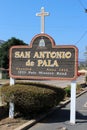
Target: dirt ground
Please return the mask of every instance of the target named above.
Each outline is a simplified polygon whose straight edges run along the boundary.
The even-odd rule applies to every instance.
[[[13,119],[9,118],[8,115],[8,111],[6,107],[0,107],[0,130],[13,130],[19,126],[20,126],[30,120],[26,119],[22,118],[24,117],[16,117]]]
[[[13,130],[19,126],[27,122],[28,121],[21,118],[14,119],[6,118],[1,120],[0,121],[0,130]]]

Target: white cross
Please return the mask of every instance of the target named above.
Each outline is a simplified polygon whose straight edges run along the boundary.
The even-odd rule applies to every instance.
[[[49,13],[44,11],[44,7],[41,8],[41,13],[36,13],[36,16],[40,16],[41,18],[41,33],[44,33],[45,27],[45,16],[48,16],[49,14]]]

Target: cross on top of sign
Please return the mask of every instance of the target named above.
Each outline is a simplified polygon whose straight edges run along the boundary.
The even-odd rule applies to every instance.
[[[48,16],[49,14],[49,12],[45,12],[44,7],[41,8],[41,13],[36,13],[36,16],[40,16],[41,18],[41,33],[44,33],[45,31],[44,32],[45,28],[45,16]]]

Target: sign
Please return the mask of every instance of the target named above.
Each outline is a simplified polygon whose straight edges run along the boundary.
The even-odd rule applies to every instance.
[[[53,38],[46,34],[37,34],[32,40],[29,46],[15,46],[11,47],[10,52],[10,65],[9,63],[10,72],[9,70],[10,77],[15,78],[33,79],[67,79],[69,80],[76,79],[77,75],[78,60],[77,55],[78,57],[78,49],[74,46],[67,45],[61,46],[56,46],[54,41]]]

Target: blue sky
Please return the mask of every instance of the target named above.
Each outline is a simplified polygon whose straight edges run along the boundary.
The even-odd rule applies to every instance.
[[[36,17],[36,13],[40,12],[42,6],[43,7],[44,7],[46,12],[50,12],[50,16],[46,17],[45,20],[45,33],[46,33],[53,37],[57,45],[75,45],[78,47],[79,51],[79,59],[85,59],[84,55],[85,49],[87,45],[87,12],[86,14],[84,8],[87,8],[87,0],[0,0],[0,40],[5,40],[5,41],[11,38],[11,37],[15,37],[19,39],[24,41],[26,43],[30,44],[30,42],[35,35],[41,33],[40,22],[41,18],[40,17]]]

